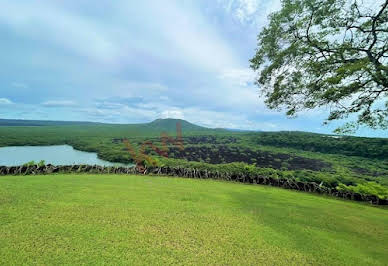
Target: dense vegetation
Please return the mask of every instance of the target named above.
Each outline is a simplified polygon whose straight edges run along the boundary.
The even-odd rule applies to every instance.
[[[388,252],[385,244],[388,240],[388,210],[362,204],[264,186],[254,186],[207,180],[120,175],[74,175],[47,176],[8,176],[0,178],[0,265],[36,264],[41,265],[86,264],[90,265],[113,264],[148,265],[161,264],[212,265],[276,265],[385,265],[388,260]]]
[[[173,166],[177,165],[207,169],[230,169],[228,163],[239,162],[254,167],[258,173],[277,177],[294,179],[322,184],[330,188],[345,187],[352,191],[366,185],[369,191],[375,191],[375,195],[385,195],[388,187],[388,139],[376,138],[343,137],[297,132],[233,132],[220,129],[214,130],[196,126],[185,121],[170,119],[166,120],[158,120],[148,124],[122,125],[99,124],[65,125],[60,126],[0,127],[0,146],[29,145],[49,145],[68,144],[79,150],[97,152],[100,158],[111,162],[132,163],[134,159],[122,141],[127,139],[138,153],[145,141],[158,148],[167,150],[168,158],[162,157],[149,145],[144,145],[145,152],[152,157],[157,164]],[[182,124],[183,142],[184,146],[183,150],[172,141],[163,146],[163,140],[160,136],[162,132],[167,132],[171,139],[176,138],[176,130],[175,126],[178,121]],[[375,186],[383,187],[376,191]],[[240,172],[246,167],[242,165]]]
[[[388,158],[388,139],[380,138],[369,138],[341,136],[336,136],[296,132],[280,132],[276,133],[262,133],[258,136],[256,135],[252,136],[257,144],[281,147],[289,147],[309,151],[315,151],[325,153],[332,153],[371,158],[379,158],[384,159]]]
[[[75,125],[86,125],[99,124],[101,123],[86,122],[66,121],[56,121],[36,120],[29,120],[9,119],[0,119],[0,126],[54,126]]]

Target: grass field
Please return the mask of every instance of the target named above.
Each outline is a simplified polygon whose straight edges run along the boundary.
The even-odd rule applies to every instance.
[[[303,193],[262,186],[256,186],[206,180],[196,180],[176,178],[115,175],[54,175],[50,176],[12,176],[0,178],[0,264],[91,264],[216,264],[323,265],[388,265],[388,210],[357,203]]]

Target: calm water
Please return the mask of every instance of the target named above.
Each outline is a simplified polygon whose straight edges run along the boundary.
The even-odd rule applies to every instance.
[[[59,145],[55,146],[30,146],[8,147],[0,147],[0,166],[15,166],[22,165],[28,162],[33,161],[37,162],[44,160],[46,164],[61,165],[86,164],[90,165],[111,166],[125,166],[130,167],[134,165],[130,164],[127,165],[118,163],[113,163],[99,159],[96,153],[79,151],[68,145]]]

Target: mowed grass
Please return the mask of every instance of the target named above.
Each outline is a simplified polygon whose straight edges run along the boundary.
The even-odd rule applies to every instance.
[[[45,176],[19,176],[0,177],[0,264],[87,264],[91,265],[108,264],[112,265],[129,264],[165,264],[306,265],[388,265],[388,210],[367,205],[304,193],[268,187],[206,180],[144,176],[110,175],[49,175]]]

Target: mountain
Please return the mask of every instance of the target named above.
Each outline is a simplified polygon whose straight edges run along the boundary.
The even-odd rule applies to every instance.
[[[157,119],[149,123],[148,123],[144,125],[152,130],[165,131],[169,132],[174,131],[176,131],[176,127],[179,122],[181,126],[183,131],[208,131],[213,129],[199,126],[191,123],[185,120],[179,119],[173,119],[167,118],[169,119]]]
[[[63,121],[56,121],[34,120],[29,120],[7,119],[0,119],[0,126],[58,126],[74,126],[93,125],[114,127],[115,125],[120,126],[125,126],[131,128],[135,128],[152,132],[164,132],[162,131],[171,132],[176,132],[176,124],[180,123],[183,131],[189,132],[194,131],[208,131],[213,129],[202,127],[181,119],[157,119],[149,123],[137,124],[111,124],[92,122]]]

